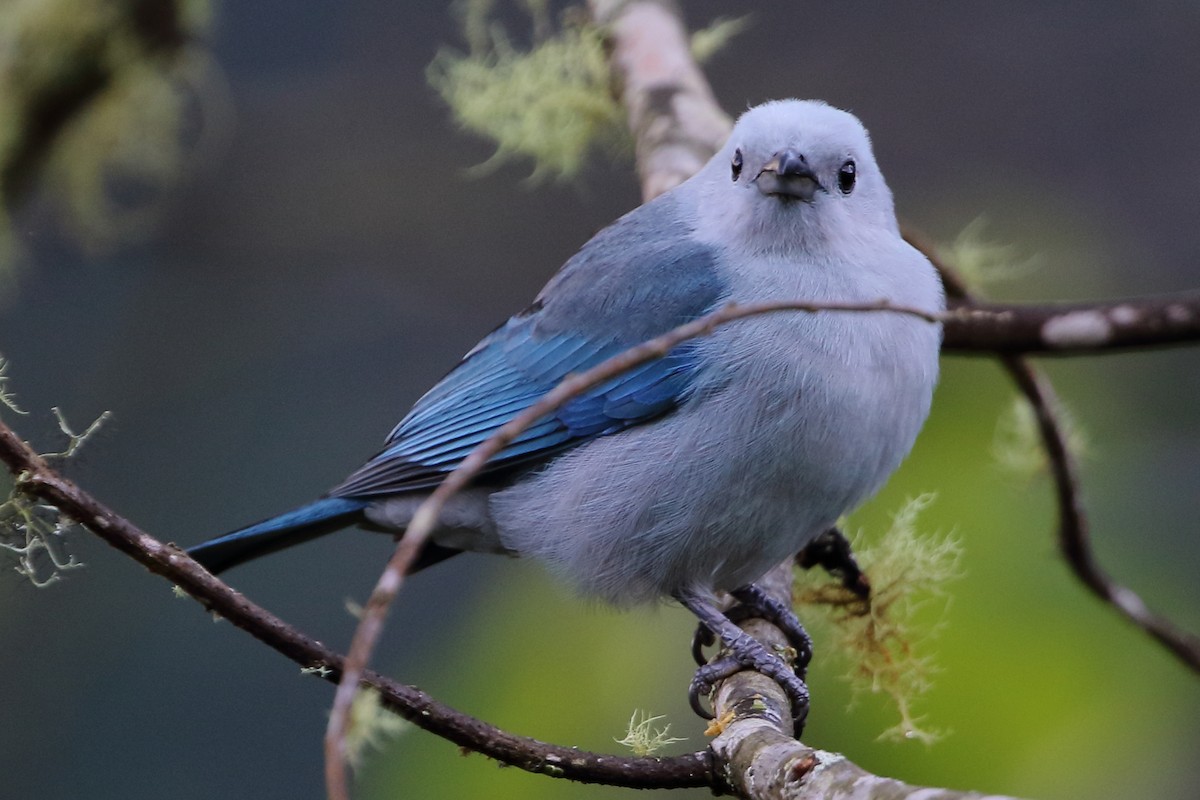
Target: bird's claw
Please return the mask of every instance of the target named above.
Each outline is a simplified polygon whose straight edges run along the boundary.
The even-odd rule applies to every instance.
[[[794,733],[798,738],[802,732],[809,709],[809,692],[806,684],[785,659],[770,653],[764,648],[759,648],[759,653],[729,654],[702,665],[696,670],[688,690],[689,704],[695,713],[703,719],[714,719],[714,713],[705,707],[702,698],[710,697],[716,684],[745,669],[752,669],[775,681],[787,695],[792,708]]]
[[[756,586],[750,585],[731,593],[740,603],[725,611],[724,615],[735,625],[752,618],[764,619],[779,628],[795,653],[794,663],[796,675],[802,680],[806,677],[806,671],[812,657],[813,651],[811,638],[794,612],[784,604],[772,598]],[[692,640],[692,654],[697,665],[702,666],[708,663],[702,649],[716,643],[716,636],[702,621],[697,627]]]
[[[711,629],[701,622],[697,624],[692,640],[691,650],[695,663],[701,667],[705,666],[709,661],[704,654],[703,649],[716,643],[716,636]]]
[[[710,695],[719,682],[744,669],[751,669],[774,681],[783,689],[791,704],[796,735],[802,731],[809,707],[809,692],[804,680],[807,665],[812,656],[812,643],[802,625],[785,603],[775,600],[758,587],[752,585],[731,592],[741,604],[726,612],[720,611],[707,597],[689,592],[680,592],[675,597],[698,617],[700,624],[693,638],[692,650],[699,666],[689,686],[688,693],[689,703],[697,715],[710,720],[715,715],[705,707],[702,698]],[[787,637],[791,646],[782,654],[772,653],[761,643],[739,628],[735,623],[753,617],[763,618],[775,624]],[[703,648],[719,639],[727,651],[707,664],[703,657]]]
[[[788,605],[777,600],[755,585],[751,585],[732,591],[733,596],[740,602],[728,613],[730,620],[736,623],[748,618],[757,617],[768,621],[781,631],[796,654],[794,661],[795,674],[803,681],[813,654],[813,647],[811,638],[794,612]]]

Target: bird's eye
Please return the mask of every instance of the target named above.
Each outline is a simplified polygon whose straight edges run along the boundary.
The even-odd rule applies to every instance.
[[[743,166],[743,156],[741,150],[737,148],[733,156],[731,167],[732,180],[737,181],[741,173]]]
[[[840,191],[844,194],[848,194],[853,190],[856,180],[856,166],[854,160],[847,160],[839,170],[837,178]]]

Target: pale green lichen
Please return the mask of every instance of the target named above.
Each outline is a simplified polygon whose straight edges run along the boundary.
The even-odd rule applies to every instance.
[[[351,706],[345,738],[347,761],[356,769],[361,766],[368,748],[381,749],[389,738],[393,738],[411,727],[410,723],[383,707],[379,693],[372,689],[360,689],[355,696]]]
[[[527,160],[533,163],[532,180],[551,178],[568,181],[578,175],[594,151],[604,151],[614,156],[626,156],[631,150],[623,112],[614,93],[604,31],[592,24],[583,9],[566,9],[557,25],[552,21],[546,0],[521,0],[517,3],[529,16],[528,46],[520,46],[494,18],[495,0],[467,0],[456,5],[467,52],[443,48],[426,70],[429,82],[450,108],[457,125],[496,144],[495,153],[474,171],[487,171],[510,161]],[[748,26],[748,18],[719,19],[691,36],[690,49],[698,62],[708,59]]]
[[[82,566],[68,549],[67,536],[75,523],[53,506],[38,502],[20,491],[23,476],[19,475],[10,481],[7,495],[0,503],[0,550],[16,560],[14,570],[40,589],[60,580],[62,573]],[[68,459],[76,454],[109,415],[106,411],[81,433],[74,432],[59,409],[55,407],[54,412],[61,431],[67,438],[66,444],[60,451],[41,454],[44,459]],[[25,414],[15,404],[6,373],[7,363],[0,357],[0,404],[15,412]]]
[[[937,247],[939,256],[954,268],[973,291],[980,292],[995,284],[1016,279],[1037,270],[1039,259],[1035,256],[1020,256],[1018,248],[1014,245],[997,243],[986,236],[987,221],[984,217],[980,217],[967,224],[951,243]]]
[[[323,664],[313,666],[303,667],[299,670],[302,675],[315,675],[321,678],[327,678],[333,671],[327,666]]]
[[[59,581],[62,573],[83,566],[66,547],[65,538],[74,523],[52,506],[33,502],[14,491],[0,504],[0,549],[17,559],[13,569],[37,588],[43,588]]]
[[[365,609],[363,605],[352,598],[347,597],[343,599],[344,608],[349,615],[356,620],[361,621],[365,614]]]
[[[624,746],[636,755],[641,757],[654,755],[672,744],[685,741],[687,739],[670,736],[670,724],[655,728],[654,723],[666,718],[662,715],[652,716],[647,712],[635,709],[629,721],[625,738],[613,740],[617,743]]]
[[[705,28],[695,31],[692,35],[690,41],[690,48],[692,56],[698,63],[705,63],[728,45],[730,41],[748,28],[750,23],[749,15],[736,18],[717,18]]]
[[[67,438],[66,446],[62,450],[48,453],[41,454],[43,458],[64,460],[73,457],[84,444],[96,433],[106,420],[110,418],[111,412],[107,411],[103,412],[80,433],[75,433],[68,423],[59,407],[52,407],[51,411],[54,414],[60,430]]]
[[[556,31],[550,23],[545,3],[532,0],[523,3],[531,18],[531,44],[527,50],[514,43],[504,29],[490,20],[492,0],[472,0],[462,6],[462,30],[469,47],[467,53],[443,48],[426,70],[428,79],[452,110],[456,122],[465,129],[495,142],[496,153],[477,169],[489,169],[512,160],[529,159],[533,164],[532,179],[548,178],[569,179],[579,174],[590,152],[598,147],[617,148],[625,139],[622,112],[611,91],[609,66],[601,32],[575,15],[567,14]]]
[[[6,359],[0,356],[0,403],[15,413],[25,415],[28,413],[20,408],[16,403],[15,394],[9,389],[7,371],[9,365]]]
[[[934,500],[934,494],[925,494],[909,500],[894,516],[890,530],[872,547],[855,546],[856,557],[871,582],[870,599],[861,599],[835,579],[813,580],[813,576],[798,577],[794,601],[805,606],[804,617],[828,628],[834,648],[851,663],[848,678],[856,699],[866,693],[885,695],[897,707],[900,722],[881,733],[880,739],[934,741],[940,733],[926,727],[923,718],[914,714],[914,702],[929,690],[936,666],[922,647],[938,630],[948,599],[944,585],[961,576],[960,563],[963,548],[957,538],[949,535],[932,536],[918,533],[917,518]],[[923,622],[916,617],[936,601],[941,607],[934,622]]]
[[[992,454],[998,464],[1009,474],[1023,481],[1028,481],[1046,472],[1049,464],[1035,412],[1026,398],[1018,396],[997,420],[993,437]],[[1088,434],[1076,421],[1074,415],[1060,401],[1056,407],[1058,422],[1068,450],[1078,461],[1087,458],[1092,451]]]

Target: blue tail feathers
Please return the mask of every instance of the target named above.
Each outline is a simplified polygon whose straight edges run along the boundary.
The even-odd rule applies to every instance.
[[[365,500],[352,498],[326,497],[280,515],[211,540],[188,550],[190,555],[214,574],[259,557],[309,540],[353,524],[360,518],[360,513],[369,503]]]

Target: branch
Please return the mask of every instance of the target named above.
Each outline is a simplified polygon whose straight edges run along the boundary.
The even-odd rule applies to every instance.
[[[1200,638],[1179,628],[1165,618],[1151,611],[1136,593],[1113,580],[1099,564],[1092,551],[1088,520],[1081,496],[1077,464],[1068,446],[1057,408],[1059,403],[1050,383],[1021,356],[1003,352],[999,360],[1033,408],[1044,447],[1049,458],[1059,512],[1058,545],[1069,567],[1090,591],[1160,643],[1196,673],[1200,673]],[[1200,292],[1129,302],[1090,309],[1060,307],[1058,314],[1047,314],[1039,329],[1044,339],[1048,330],[1062,342],[1072,339],[1082,348],[1087,349],[1087,335],[1080,337],[1080,329],[1100,331],[1102,321],[1112,321],[1104,330],[1107,345],[1122,348],[1136,329],[1144,337],[1163,331],[1162,320],[1178,326],[1193,325],[1199,310],[1188,304],[1200,304]],[[985,309],[975,304],[965,282],[919,235],[908,232],[905,238],[924,252],[941,274],[949,296],[960,302],[959,308]],[[1106,344],[1094,335],[1091,344]],[[1169,343],[1163,337],[1154,343]]]
[[[358,684],[383,629],[384,619],[414,561],[433,532],[446,501],[469,484],[495,455],[533,424],[587,390],[647,362],[664,357],[679,344],[707,334],[728,323],[751,316],[789,311],[798,312],[896,313],[913,316],[933,324],[941,322],[944,315],[913,307],[898,306],[884,300],[868,303],[818,303],[802,301],[765,302],[741,305],[731,303],[720,309],[628,349],[583,372],[569,376],[472,450],[419,506],[371,594],[352,640],[344,673],[339,683],[324,739],[327,793],[332,800],[349,800],[346,766],[346,740],[350,710]]]
[[[1023,359],[1006,355],[1001,361],[1021,392],[1027,397],[1034,409],[1040,434],[1049,457],[1059,511],[1058,545],[1068,565],[1089,590],[1163,645],[1194,671],[1200,673],[1200,638],[1178,627],[1164,617],[1150,610],[1134,591],[1116,582],[1100,565],[1091,547],[1088,521],[1079,491],[1078,470],[1056,413],[1057,399],[1048,381]]]
[[[610,62],[619,85],[615,87],[627,111],[629,126],[635,140],[636,162],[644,201],[650,200],[696,173],[724,143],[732,127],[731,120],[717,104],[711,89],[691,55],[688,34],[675,3],[665,0],[588,0],[593,21],[607,29],[612,50]]]
[[[1101,302],[1048,305],[1012,305],[977,302],[964,293],[950,307],[981,312],[948,320],[944,330],[943,350],[953,353],[970,353],[1068,355],[1112,353],[1130,349],[1181,344],[1200,341],[1200,291]]]
[[[621,90],[634,136],[644,199],[652,198],[692,175],[719,146],[729,130],[729,119],[719,110],[686,45],[686,33],[675,6],[651,0],[612,2],[593,0],[590,5],[595,20],[610,27],[614,70],[623,82]],[[339,687],[326,735],[327,785],[331,799],[348,798],[344,761],[344,737],[358,671],[365,669],[389,607],[400,588],[405,575],[431,533],[446,501],[469,483],[490,458],[534,422],[588,388],[648,360],[662,357],[678,344],[741,316],[778,310],[831,310],[830,306],[815,308],[807,304],[778,304],[773,308],[728,307],[631,349],[578,376],[567,379],[474,450],[421,505],[374,590],[353,641],[346,675]],[[978,317],[1023,323],[1027,338],[1031,329],[1039,346],[1057,349],[1097,347],[1121,340],[1142,317],[1123,307],[1104,314],[1015,315],[1005,309],[980,312],[966,307],[958,313],[967,319]],[[1029,393],[1047,435],[1061,440],[1054,414],[1044,396]],[[1065,446],[1058,455],[1047,438],[1052,458],[1064,466],[1063,497],[1078,499]],[[1075,502],[1075,542],[1087,544],[1081,508]],[[751,674],[739,680],[725,682],[720,691],[735,691],[756,678]],[[949,269],[942,270],[957,295],[970,299]],[[1028,368],[1015,359],[1005,358],[1015,375]],[[1177,323],[1182,315],[1172,306],[1173,313],[1164,312],[1161,317]],[[840,308],[844,310],[886,310],[886,303],[870,308]],[[731,782],[748,791],[754,788],[735,779]],[[1071,540],[1064,523],[1063,542]],[[1003,327],[995,322],[984,331]]]
[[[218,615],[304,668],[313,669],[331,683],[340,680],[345,658],[252,602],[215,577],[179,549],[150,536],[49,467],[40,456],[0,420],[0,458],[16,477],[18,491],[49,503],[152,572],[165,577]],[[724,783],[713,771],[707,751],[666,758],[630,758],[592,753],[508,733],[441,704],[426,693],[371,672],[365,672],[359,685],[377,690],[386,706],[417,726],[468,749],[524,770],[584,782],[639,788],[661,788],[707,786],[718,790]]]
[[[724,765],[735,794],[755,800],[800,800],[804,798],[836,798],[846,800],[984,800],[978,793],[920,787],[869,773],[840,755],[814,749],[793,738],[791,716],[787,698],[777,684],[757,673],[745,671],[722,683],[714,702],[720,732],[711,745],[717,764]],[[774,569],[758,583],[774,597],[791,601],[792,566],[785,562]],[[742,627],[770,648],[788,647],[786,638],[773,626],[761,620],[751,620]],[[1006,800],[997,796],[987,796],[992,800]]]

